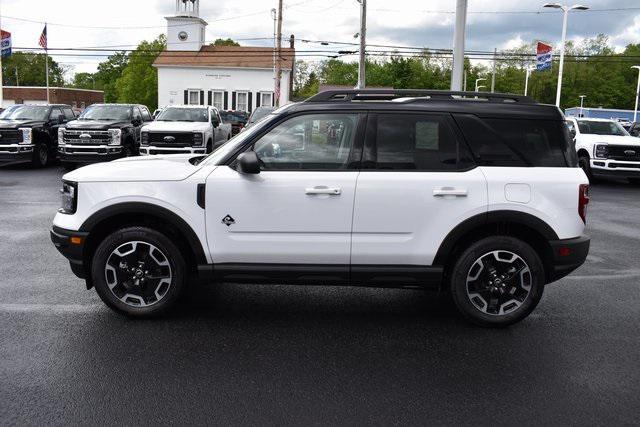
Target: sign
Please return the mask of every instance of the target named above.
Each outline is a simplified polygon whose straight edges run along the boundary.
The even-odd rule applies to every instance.
[[[11,49],[12,48],[11,33],[0,29],[1,33],[1,54],[2,58],[10,56],[12,52]]]
[[[551,45],[538,41],[536,49],[536,70],[539,71],[550,69],[552,65],[552,59],[553,49]]]

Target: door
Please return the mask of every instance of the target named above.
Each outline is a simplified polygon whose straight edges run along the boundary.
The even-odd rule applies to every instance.
[[[386,278],[371,272],[377,269],[387,272],[395,271],[399,277],[418,268],[430,266],[442,241],[453,228],[469,217],[485,212],[487,208],[487,183],[480,169],[474,167],[472,158],[459,136],[451,117],[445,114],[402,113],[369,114],[363,158],[363,169],[358,178],[354,212],[352,252],[352,275],[354,282],[384,280]]]
[[[208,244],[214,263],[214,271],[219,272],[226,265],[248,264],[283,270],[279,266],[287,266],[291,272],[309,265],[309,272],[320,273],[325,269],[329,277],[348,280],[353,206],[361,140],[361,131],[364,127],[364,115],[349,112],[337,114],[309,113],[288,118],[257,139],[251,146],[261,161],[261,172],[257,174],[243,174],[236,171],[233,164],[216,168],[207,178],[206,191],[206,211]]]

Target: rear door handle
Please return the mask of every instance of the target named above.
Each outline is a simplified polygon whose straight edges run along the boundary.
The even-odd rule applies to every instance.
[[[332,188],[324,186],[318,186],[316,187],[306,188],[305,190],[305,194],[310,195],[340,195],[341,193],[341,189],[339,188]]]
[[[468,194],[467,189],[463,188],[449,187],[441,187],[433,190],[433,196],[436,197],[452,196],[457,197],[466,197]]]

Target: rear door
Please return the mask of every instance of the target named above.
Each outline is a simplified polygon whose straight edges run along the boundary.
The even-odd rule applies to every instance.
[[[431,265],[441,243],[450,231],[467,218],[485,212],[487,208],[487,185],[483,173],[476,167],[450,115],[409,112],[369,114],[363,157],[363,168],[358,178],[355,201],[351,259],[353,283],[383,284],[387,280],[395,280],[405,275],[419,281],[413,273]],[[377,273],[393,271],[397,278]]]

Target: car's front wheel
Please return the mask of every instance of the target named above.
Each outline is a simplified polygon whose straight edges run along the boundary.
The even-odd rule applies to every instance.
[[[476,242],[461,254],[451,272],[451,290],[454,302],[463,316],[475,324],[488,327],[504,327],[520,321],[529,315],[541,299],[545,283],[544,268],[539,256],[533,248],[521,240],[507,236],[491,236]]]
[[[186,286],[186,268],[184,259],[176,245],[165,235],[153,229],[144,227],[128,227],[117,231],[106,237],[99,245],[92,260],[91,271],[93,282],[100,297],[108,306],[117,311],[133,317],[151,317],[165,313],[175,305]]]
[[[36,167],[44,167],[48,164],[49,160],[49,147],[44,143],[37,143],[34,148],[32,160],[32,165]]]

